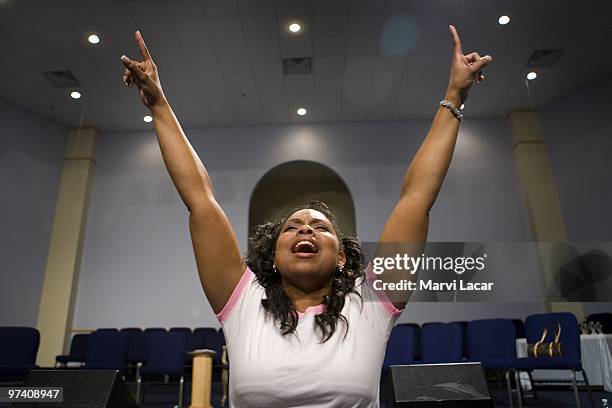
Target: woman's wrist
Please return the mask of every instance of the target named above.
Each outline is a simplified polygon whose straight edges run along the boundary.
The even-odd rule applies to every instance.
[[[462,96],[462,92],[459,90],[451,88],[449,88],[446,92],[444,99],[452,103],[455,107],[460,108],[460,106],[463,102],[464,98]]]
[[[160,113],[169,109],[170,107],[169,103],[165,97],[162,97],[159,102],[155,103],[154,105],[150,107],[150,110],[153,115]]]

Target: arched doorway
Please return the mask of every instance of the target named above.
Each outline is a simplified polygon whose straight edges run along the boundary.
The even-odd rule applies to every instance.
[[[345,183],[335,171],[325,165],[311,161],[291,161],[277,166],[268,171],[259,181],[256,185],[251,196],[249,211],[249,232],[253,231],[254,227],[268,221],[274,222],[282,215],[284,211],[313,199],[320,200],[328,204],[336,216],[339,227],[344,234],[355,236],[356,232],[354,206],[352,197]]]

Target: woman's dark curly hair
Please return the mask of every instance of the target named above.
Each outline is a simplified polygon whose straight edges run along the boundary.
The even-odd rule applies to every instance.
[[[346,262],[343,269],[336,268],[335,275],[329,295],[324,296],[323,302],[326,307],[324,312],[315,316],[315,323],[321,333],[322,342],[326,342],[335,333],[339,320],[345,324],[345,337],[348,330],[348,321],[341,313],[347,294],[353,293],[360,297],[359,293],[355,289],[356,280],[363,276],[363,254],[359,243],[356,238],[345,236],[340,232],[334,215],[326,204],[320,201],[310,201],[305,204],[294,208],[285,213],[276,223],[267,222],[255,228],[249,240],[246,262],[249,267],[254,273],[259,283],[265,288],[267,299],[262,299],[262,305],[266,311],[279,325],[283,336],[295,332],[298,322],[298,314],[284,290],[281,284],[281,275],[274,270],[276,244],[282,227],[290,215],[302,209],[311,209],[321,212],[332,224],[340,244],[340,249],[346,254]]]

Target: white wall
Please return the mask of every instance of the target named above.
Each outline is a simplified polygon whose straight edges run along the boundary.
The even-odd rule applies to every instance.
[[[612,241],[612,161],[612,74],[546,107],[541,113],[543,126],[546,136],[569,241],[587,242]],[[585,313],[612,312],[612,302],[583,303]],[[609,277],[608,281],[597,285],[612,287]]]
[[[543,127],[546,137],[560,198],[561,207],[564,217],[569,241],[612,241],[612,213],[610,209],[612,200],[612,75],[610,75],[546,107],[541,113]]]
[[[165,171],[153,131],[132,133],[103,133],[98,140],[97,161],[75,317],[74,327],[131,326],[211,326],[217,323],[199,285],[188,230],[188,215]],[[188,136],[211,174],[217,198],[231,220],[242,247],[246,250],[249,198],[255,184],[264,173],[278,164],[295,159],[317,161],[334,168],[345,181],[354,198],[359,238],[365,241],[375,240],[397,198],[404,171],[428,129],[429,121],[393,122],[208,129],[187,131]],[[521,200],[506,119],[494,119],[468,119],[462,127],[455,156],[445,184],[431,213],[430,241],[527,241],[531,238]],[[496,313],[489,308],[473,304],[436,305],[426,303],[412,306],[402,319],[416,321],[467,319]],[[495,315],[503,314],[520,317],[535,310],[529,304],[524,311],[510,305],[501,307]]]
[[[42,285],[49,243],[68,129],[0,100],[0,198],[0,325],[36,326]]]

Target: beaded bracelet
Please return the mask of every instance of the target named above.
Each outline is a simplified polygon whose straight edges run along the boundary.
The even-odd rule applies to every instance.
[[[439,104],[441,106],[448,108],[459,121],[460,122],[464,121],[463,120],[463,115],[460,110],[455,107],[450,101],[446,100],[442,100]]]

